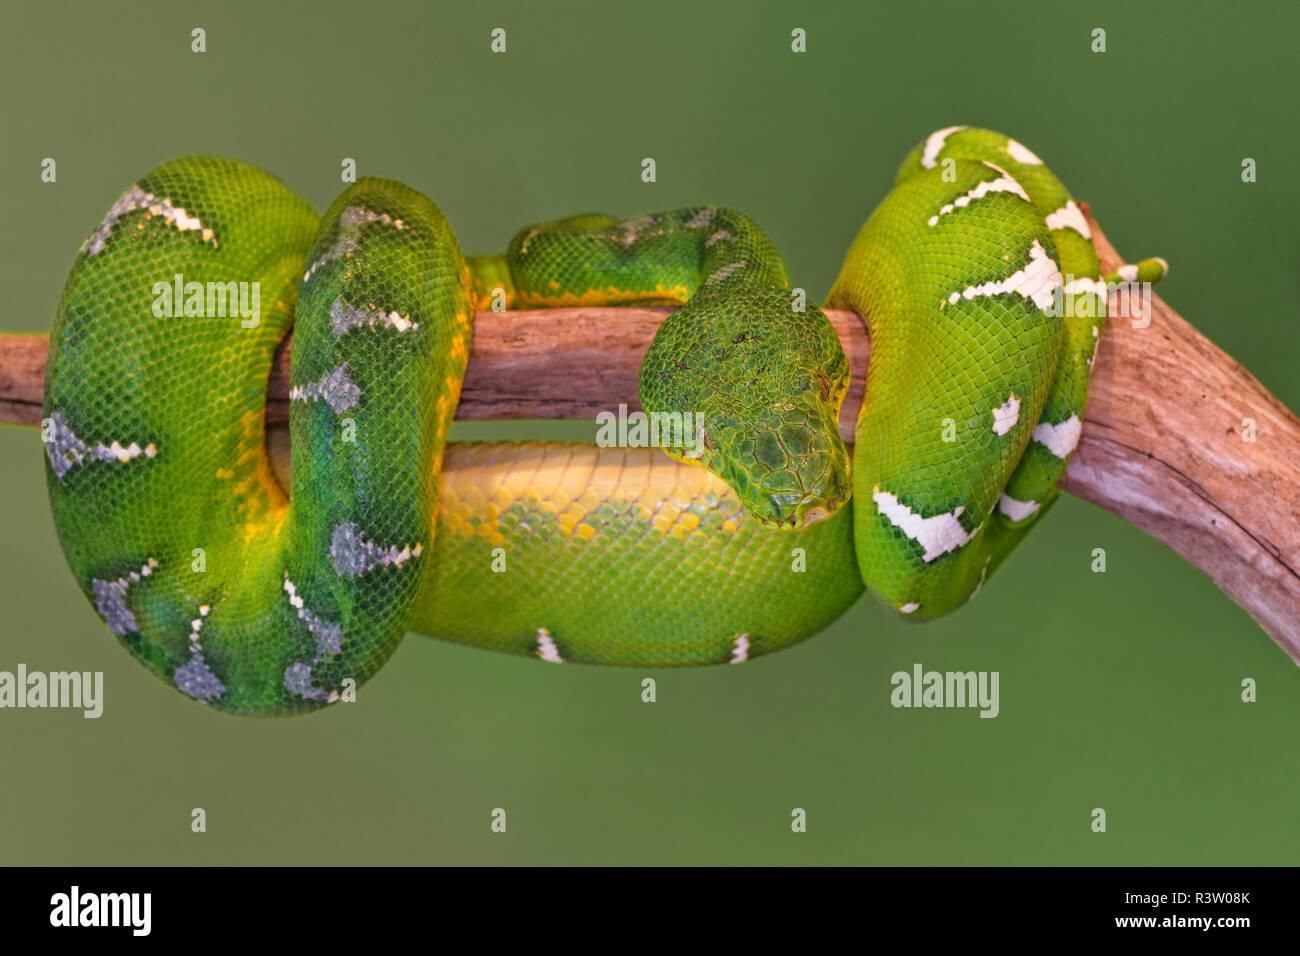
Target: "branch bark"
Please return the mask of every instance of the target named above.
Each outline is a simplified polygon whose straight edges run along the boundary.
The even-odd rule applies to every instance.
[[[1155,295],[1148,326],[1135,328],[1133,319],[1112,319],[1102,335],[1081,440],[1061,487],[1116,514],[1155,537],[1196,566],[1257,621],[1294,661],[1300,662],[1300,421],[1249,373],[1200,334]],[[478,314],[458,420],[531,418],[588,419],[623,402],[636,410],[638,364],[669,308],[584,308]],[[45,335],[0,336],[0,422],[39,425],[47,341]],[[862,322],[852,312],[827,312],[856,373],[840,418],[840,433],[851,442],[862,398],[870,347]],[[268,425],[283,425],[288,419],[289,346],[277,356],[270,383]],[[1105,273],[1124,262],[1087,213]],[[1254,420],[1254,441],[1248,441],[1247,419]]]

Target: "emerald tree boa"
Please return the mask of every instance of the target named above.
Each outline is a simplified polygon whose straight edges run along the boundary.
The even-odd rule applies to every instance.
[[[1028,147],[994,132],[953,126],[930,136],[905,159],[895,185],[854,240],[826,304],[862,315],[874,345],[870,369],[851,369],[823,312],[801,305],[773,243],[749,217],[720,207],[689,207],[623,220],[589,214],[521,229],[502,256],[464,257],[444,216],[429,198],[397,182],[367,178],[350,186],[321,217],[274,177],[240,162],[205,156],[171,161],[142,178],[115,203],[84,244],[67,281],[50,339],[43,435],[52,510],[70,569],[110,630],[150,670],[196,701],[229,713],[276,716],[314,710],[348,696],[389,658],[407,629],[545,660],[652,667],[742,662],[816,634],[868,589],[910,621],[936,617],[964,604],[1057,498],[1056,485],[1077,442],[1110,281],[1156,281],[1167,268],[1158,258],[1101,277],[1085,218],[1065,188]],[[529,443],[448,444],[477,307],[676,303],[644,359],[639,390],[647,412],[691,424],[658,449]],[[273,353],[292,327],[291,482],[278,481],[268,454],[264,409]],[[851,457],[835,426],[851,372],[868,378]]]

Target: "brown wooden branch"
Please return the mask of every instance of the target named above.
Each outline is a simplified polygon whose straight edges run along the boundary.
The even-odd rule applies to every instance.
[[[1160,540],[1201,570],[1263,627],[1293,659],[1300,663],[1300,421],[1237,363],[1202,336],[1155,295],[1148,326],[1135,329],[1133,319],[1112,319],[1102,335],[1081,442],[1062,483],[1066,490],[1120,516]],[[657,328],[671,309],[590,308],[478,314],[458,419],[589,419],[624,402],[636,410],[638,365]],[[0,421],[32,425],[40,423],[46,336],[0,336]],[[859,318],[849,312],[828,312],[856,374],[839,423],[842,436],[851,441],[862,396],[870,345]],[[278,357],[271,380],[267,422],[278,426],[287,421],[288,348]],[[1123,263],[1089,216],[1105,272]]]

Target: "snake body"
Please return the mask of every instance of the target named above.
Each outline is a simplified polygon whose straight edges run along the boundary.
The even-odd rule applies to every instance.
[[[590,214],[521,229],[503,255],[465,258],[439,208],[412,188],[372,178],[351,185],[321,217],[270,174],[233,160],[194,156],[158,167],[123,194],[82,248],[66,284],[49,344],[44,435],[52,509],[69,566],[107,625],[142,663],[196,701],[233,714],[276,715],[310,711],[337,700],[384,664],[407,629],[549,660],[661,667],[742,661],[804,639],[839,617],[867,586],[909,619],[937,616],[965,602],[1050,504],[1077,435],[1106,298],[1084,218],[1061,184],[1031,152],[1001,134],[958,127],[936,132],[905,160],[897,184],[860,232],[827,301],[864,316],[874,352],[852,461],[835,428],[850,371],[833,329],[819,308],[796,308],[776,248],[752,219],[720,207],[687,207],[624,221]],[[467,361],[473,311],[496,298],[514,306],[675,304],[644,360],[639,391],[646,411],[695,415],[694,443],[644,449],[526,443],[445,445]],[[277,478],[263,418],[273,353],[292,328],[291,469]],[[246,283],[260,289],[261,314],[243,321],[212,307],[214,290],[233,297]],[[1159,278],[1162,260],[1132,266],[1136,278]],[[158,310],[173,284],[186,309]]]

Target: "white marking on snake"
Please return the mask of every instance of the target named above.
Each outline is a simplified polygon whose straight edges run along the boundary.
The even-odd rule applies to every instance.
[[[207,663],[197,643],[190,643],[191,657],[188,662],[176,668],[173,676],[178,689],[195,699],[205,703],[221,695],[226,688]]]
[[[215,248],[217,244],[212,230],[203,226],[202,222],[195,216],[188,215],[185,209],[180,207],[174,207],[167,198],[163,198],[148,207],[150,215],[162,215],[166,222],[176,227],[180,231],[195,231],[199,232],[204,242],[211,243]]]
[[[1076,298],[1090,294],[1097,299],[1095,314],[1104,316],[1108,309],[1108,291],[1104,282],[1087,277],[1083,277],[1070,280],[1063,289],[1064,295]],[[1098,336],[1097,327],[1093,326],[1094,339]],[[1087,364],[1092,365],[1091,357]]]
[[[999,498],[998,505],[1001,512],[1014,521],[1023,520],[1036,512],[1040,506],[1037,501],[1021,501],[1011,498],[1004,493]]]
[[[921,163],[924,168],[934,168],[937,163],[938,155],[942,150],[949,135],[955,132],[969,128],[961,125],[941,129],[930,134],[925,143]]]
[[[355,577],[378,567],[391,565],[400,568],[409,560],[422,554],[422,544],[417,542],[414,546],[405,546],[399,550],[396,546],[383,547],[365,539],[358,524],[349,521],[338,524],[332,534],[330,555],[338,574],[348,577]]]
[[[1121,280],[1128,282],[1133,282],[1137,281],[1138,275],[1138,266],[1134,264],[1127,264],[1120,267],[1117,272]]]
[[[994,164],[986,162],[984,164],[1000,174],[996,179],[982,182],[968,192],[942,207],[939,212],[928,220],[928,226],[936,226],[941,216],[951,213],[957,208],[964,208],[972,202],[992,193],[1013,193],[1029,203],[1031,199],[1017,181],[1004,170]]]
[[[200,605],[199,610],[200,617],[192,620],[189,638],[190,661],[176,668],[173,676],[178,689],[197,700],[205,703],[221,695],[226,689],[205,661],[199,641],[200,632],[205,618],[211,610],[208,605]]]
[[[520,244],[519,255],[527,255],[529,243],[536,237],[541,234],[542,230],[534,228],[529,231]]]
[[[987,282],[978,286],[969,286],[962,292],[952,292],[947,301],[953,305],[963,298],[969,300],[979,296],[994,296],[1015,292],[1032,301],[1041,309],[1045,310],[1054,303],[1054,290],[1062,285],[1063,279],[1056,262],[1049,256],[1036,238],[1030,248],[1030,261],[1028,265],[1005,279]]]
[[[967,600],[970,601],[979,593],[986,579],[989,565],[992,559],[992,555],[989,555],[986,559],[984,566],[982,567],[979,580]]]
[[[284,686],[288,692],[307,699],[332,702],[338,699],[338,691],[328,691],[311,686],[313,668],[328,657],[336,656],[340,651],[343,634],[339,624],[320,617],[307,607],[302,597],[298,595],[296,587],[285,572],[283,588],[291,605],[295,608],[298,618],[306,624],[310,633],[317,638],[317,651],[314,660],[298,662],[285,669]]]
[[[747,266],[747,262],[743,260],[731,263],[720,267],[711,274],[706,280],[706,284],[716,284],[724,281],[740,270]]]
[[[1032,439],[1044,445],[1057,458],[1064,459],[1070,455],[1077,445],[1082,431],[1082,423],[1076,414],[1072,414],[1065,420],[1056,424],[1041,422],[1036,426],[1032,435]]]
[[[304,274],[303,281],[307,281],[317,271],[327,263],[344,257],[355,251],[362,227],[372,223],[387,225],[399,230],[407,228],[403,220],[393,218],[387,213],[378,213],[361,206],[349,206],[344,209],[338,220],[338,231],[332,246],[313,263]]]
[[[1073,279],[1065,285],[1064,290],[1065,294],[1075,296],[1090,293],[1096,295],[1105,295],[1104,284],[1091,278],[1084,277]]]
[[[915,602],[909,602],[900,606],[898,609],[901,613],[909,614],[913,613],[920,608],[920,604]]]
[[[707,207],[700,210],[685,224],[685,228],[694,229],[701,229],[706,228],[712,225],[717,211],[715,207]]]
[[[1020,401],[1012,391],[1009,398],[1000,406],[992,410],[994,421],[991,430],[999,436],[1004,436],[1018,423],[1020,407]]]
[[[319,381],[290,388],[290,400],[310,401],[314,399],[325,400],[337,415],[352,408],[360,398],[360,388],[347,376],[348,363],[344,363],[323,377]]]
[[[318,660],[327,655],[332,656],[339,653],[343,636],[340,625],[320,617],[307,607],[302,597],[298,595],[296,587],[286,574],[283,587],[291,605],[295,608],[298,618],[304,621],[310,631],[318,640]]]
[[[638,239],[640,231],[658,222],[656,215],[645,215],[622,222],[616,228],[624,229],[626,234],[622,239],[623,244],[630,246]]]
[[[538,647],[536,653],[541,660],[549,662],[562,663],[563,659],[560,655],[557,647],[548,629],[544,628],[537,628],[537,639]]]
[[[54,431],[52,440],[44,444],[47,458],[57,478],[61,481],[69,470],[89,457],[95,461],[124,463],[141,456],[152,458],[156,456],[156,448],[152,443],[142,448],[134,442],[124,448],[117,440],[108,445],[100,443],[90,447],[76,435],[61,412],[55,411],[50,416]]]
[[[1045,221],[1049,229],[1055,230],[1070,227],[1086,239],[1091,239],[1091,234],[1085,218],[1080,210],[1073,200],[1069,200],[1066,204],[1048,215]]]
[[[372,305],[361,308],[343,302],[341,298],[336,298],[330,308],[331,328],[337,339],[352,328],[363,326],[374,328],[379,325],[391,327],[400,332],[411,330],[418,330],[419,326],[408,317],[395,311],[385,311]]]
[[[1030,150],[1018,142],[1013,139],[1009,139],[1006,148],[1006,150],[1014,159],[1023,164],[1032,165],[1042,165],[1042,160]]]
[[[713,246],[716,242],[725,241],[731,238],[731,234],[725,229],[718,229],[705,241],[704,246],[707,248]]]
[[[82,251],[88,255],[94,255],[103,250],[113,229],[122,216],[128,213],[147,206],[152,197],[137,185],[133,185],[116,201],[92,235],[83,243]]]
[[[750,647],[748,632],[737,634],[733,640],[733,649],[730,663],[734,664],[744,662],[748,659],[748,655]]]
[[[1160,264],[1162,270],[1161,279],[1167,276],[1169,272],[1169,266],[1167,261],[1161,257],[1153,257],[1153,261],[1154,261]]]
[[[115,203],[92,235],[83,243],[82,250],[89,257],[103,251],[113,230],[122,217],[134,211],[147,210],[151,216],[162,216],[165,222],[173,226],[179,231],[198,231],[204,242],[218,245],[212,229],[206,228],[197,217],[189,215],[184,208],[174,206],[169,198],[160,198],[144,190],[139,185],[132,185]]]
[[[892,494],[881,491],[877,485],[873,490],[873,499],[879,510],[895,527],[899,527],[908,538],[921,544],[924,550],[922,561],[930,563],[945,554],[964,546],[978,534],[982,527],[982,523],[968,534],[957,519],[966,509],[959,505],[953,512],[924,517],[915,513]]]
[[[139,569],[115,580],[92,579],[92,594],[96,609],[105,620],[107,625],[114,634],[121,636],[138,630],[138,624],[134,615],[126,602],[127,591],[131,584],[151,575],[153,569],[159,566],[157,560],[151,557]]]

